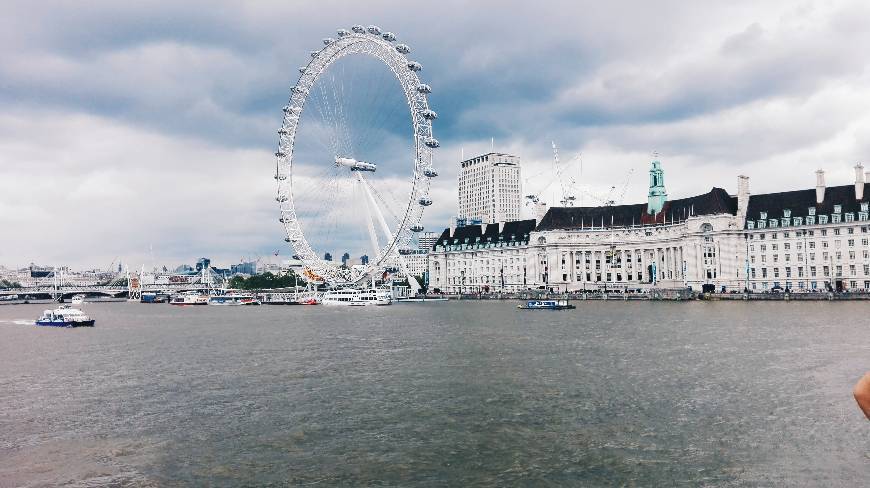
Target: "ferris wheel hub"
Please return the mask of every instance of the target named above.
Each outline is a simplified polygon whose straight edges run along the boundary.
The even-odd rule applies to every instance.
[[[336,157],[335,162],[335,167],[346,167],[353,171],[359,171],[376,172],[377,167],[374,163],[370,163],[362,161],[358,161],[352,158]]]

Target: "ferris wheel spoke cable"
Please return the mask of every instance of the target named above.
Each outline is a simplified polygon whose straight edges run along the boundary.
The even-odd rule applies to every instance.
[[[325,225],[324,229],[326,233],[326,242],[331,242],[332,234],[337,225],[337,215],[334,210],[335,206],[334,203],[339,193],[340,179],[335,179],[329,193],[329,199],[326,206],[324,208],[326,211],[326,215],[320,220]]]
[[[335,84],[335,78],[333,75],[333,92],[336,102],[336,117],[339,128],[339,133],[342,143],[342,148],[344,152],[340,155],[346,155],[351,157],[355,156],[345,113],[345,98],[343,94],[344,88],[344,84],[342,79],[340,85]]]
[[[368,182],[373,194],[380,200],[384,207],[390,214],[395,220],[395,223],[399,223],[400,219],[390,204],[380,191],[372,184],[370,179],[365,180]]]
[[[330,168],[328,167],[322,171],[318,175],[311,179],[311,182],[305,185],[299,185],[303,187],[298,192],[294,191],[294,197],[299,198],[301,202],[306,200],[310,197],[317,195],[322,195],[325,185],[327,188],[332,186],[334,182],[338,177],[338,171],[334,168]]]
[[[335,136],[336,132],[334,126],[333,118],[330,112],[330,104],[324,91],[323,83],[317,84],[317,93],[313,105],[320,115],[320,119],[312,122],[315,124],[314,131],[327,143],[327,147],[333,155],[338,155],[338,142]]]
[[[367,148],[373,137],[377,141],[384,142],[383,136],[389,133],[389,127],[385,127],[386,122],[392,120],[396,120],[397,111],[400,105],[393,100],[389,100],[386,89],[389,85],[390,79],[386,79],[388,70],[378,70],[378,77],[373,83],[374,93],[365,97],[364,100],[369,101],[373,107],[385,107],[378,110],[364,110],[364,119],[361,125],[365,128],[362,132],[362,146]]]
[[[361,124],[364,129],[361,134],[361,143],[362,147],[368,147],[374,136],[377,140],[383,142],[383,139],[378,137],[378,132],[383,129],[383,124],[388,120],[395,120],[395,104],[389,103],[390,101],[387,96],[385,78],[387,70],[382,69],[377,71],[377,78],[370,84],[371,88],[368,95],[364,99],[372,108],[363,111],[363,120]],[[376,107],[380,107],[380,109],[373,109]]]

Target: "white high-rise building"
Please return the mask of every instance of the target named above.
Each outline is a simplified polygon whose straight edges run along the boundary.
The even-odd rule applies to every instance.
[[[519,220],[522,198],[520,171],[520,157],[501,153],[488,153],[461,162],[458,190],[458,218],[470,222],[478,220],[484,223],[495,223]]]
[[[424,232],[418,235],[418,249],[423,251],[430,252],[435,244],[438,240],[440,236],[440,233],[434,232]]]

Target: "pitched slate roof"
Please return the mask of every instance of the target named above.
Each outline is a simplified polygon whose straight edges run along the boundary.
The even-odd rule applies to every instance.
[[[457,244],[473,244],[477,242],[483,243],[490,242],[494,243],[501,240],[509,243],[512,239],[516,241],[526,241],[526,235],[535,230],[535,219],[527,220],[506,222],[501,232],[499,232],[499,224],[485,224],[485,230],[483,225],[474,225],[459,227],[455,229],[453,236],[450,235],[450,229],[445,229],[433,246],[439,246]]]
[[[860,211],[860,203],[870,201],[870,182],[865,187],[862,200],[856,200],[854,184],[826,188],[823,203],[816,204],[816,189],[811,189],[755,195],[750,196],[746,216],[747,220],[759,220],[761,212],[767,212],[767,219],[779,219],[784,217],[783,210],[791,210],[791,217],[807,217],[810,206],[816,208],[816,214],[832,214],[834,205],[842,205],[842,213],[856,213]]]
[[[647,203],[627,205],[591,207],[551,207],[535,230],[540,231],[559,229],[571,229],[585,227],[621,227],[633,225],[661,224],[667,221],[680,221],[694,215],[736,214],[737,204],[736,197],[729,196],[726,190],[714,187],[711,191],[705,194],[666,202],[661,212],[653,216],[647,213]]]

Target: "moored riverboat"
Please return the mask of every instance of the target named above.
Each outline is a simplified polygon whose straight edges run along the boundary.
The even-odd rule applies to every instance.
[[[380,289],[376,288],[362,289],[344,288],[329,291],[323,294],[321,301],[322,304],[328,306],[371,306],[375,305],[380,306],[391,305],[393,300],[391,291],[387,289]]]
[[[169,303],[172,305],[208,305],[209,296],[194,292],[188,292],[172,296]]]
[[[166,303],[169,299],[169,293],[146,292],[142,292],[140,302],[143,303]]]
[[[261,301],[251,294],[228,293],[223,295],[213,295],[208,298],[208,304],[211,305],[240,306],[261,305]]]

